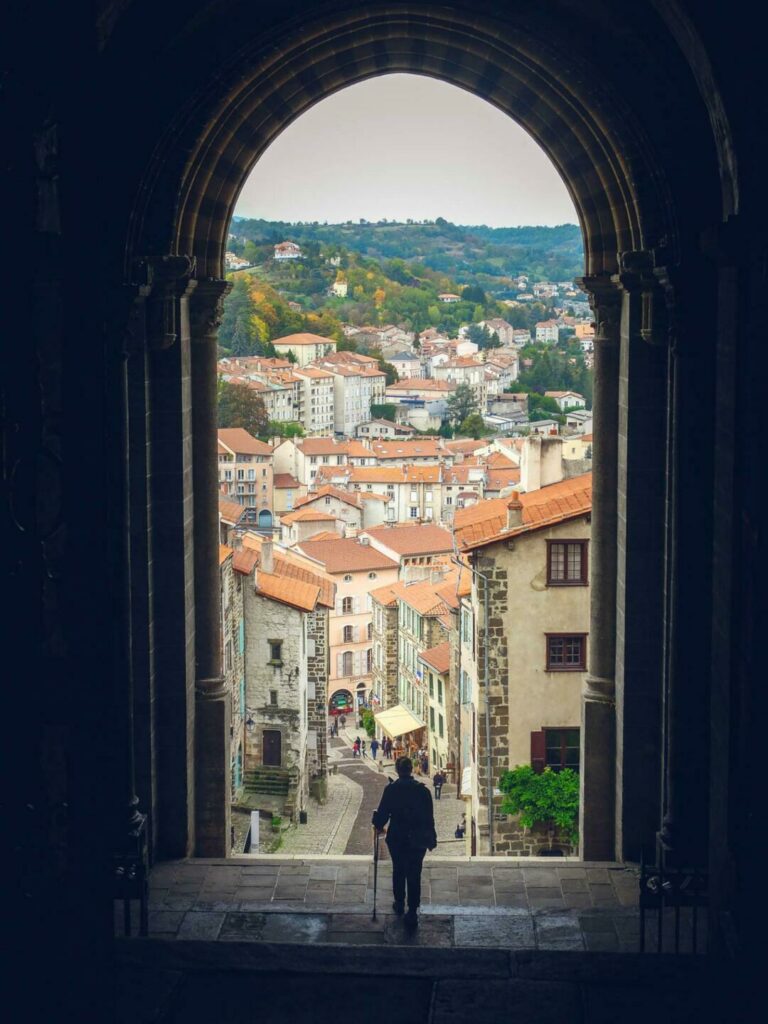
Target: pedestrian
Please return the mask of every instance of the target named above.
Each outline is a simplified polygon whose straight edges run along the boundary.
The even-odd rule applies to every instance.
[[[372,822],[378,834],[383,834],[387,822],[386,840],[393,866],[393,911],[399,915],[404,914],[407,894],[408,911],[403,919],[407,928],[415,928],[418,923],[417,912],[420,904],[422,863],[427,849],[433,850],[437,845],[432,798],[427,788],[412,777],[413,765],[409,757],[399,757],[396,763],[397,780],[384,789],[378,809],[373,813]]]
[[[441,800],[441,791],[445,781],[445,777],[441,770],[438,770],[433,777],[433,783],[435,798],[435,800]]]
[[[360,737],[356,737],[356,738],[353,744],[353,757],[357,757],[360,756],[361,741]]]
[[[365,758],[366,750],[366,741],[363,739],[361,742],[361,756]]]
[[[378,741],[374,735],[371,741],[370,747],[371,749],[371,758],[376,762],[378,750],[380,745]]]
[[[421,774],[428,777],[429,766],[429,762],[428,757],[426,751],[423,751],[421,757]]]
[[[342,728],[345,728],[346,724],[346,717],[345,715],[341,715],[339,721]]]

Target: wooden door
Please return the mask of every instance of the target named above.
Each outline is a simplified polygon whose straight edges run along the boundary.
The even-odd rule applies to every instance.
[[[266,766],[281,766],[281,732],[274,730],[265,730],[263,733],[263,756],[262,763]]]

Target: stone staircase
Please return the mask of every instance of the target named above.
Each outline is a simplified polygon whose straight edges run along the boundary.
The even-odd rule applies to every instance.
[[[247,770],[244,774],[244,788],[246,793],[262,794],[277,797],[288,798],[291,782],[291,775],[290,770],[278,767],[261,766],[255,769]]]

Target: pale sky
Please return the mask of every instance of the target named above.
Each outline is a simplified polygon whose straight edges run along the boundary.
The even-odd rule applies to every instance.
[[[361,219],[444,219],[464,225],[485,224],[492,226],[547,225],[579,222],[565,187],[547,156],[518,124],[488,103],[459,88],[422,76],[400,74],[381,76],[347,88],[316,104],[283,132],[258,161],[239,198],[235,214],[274,220],[336,222]]]

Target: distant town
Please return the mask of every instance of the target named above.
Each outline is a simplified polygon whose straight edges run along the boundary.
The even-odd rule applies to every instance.
[[[591,385],[594,321],[576,281],[539,279],[535,273],[481,273],[466,284],[413,259],[362,255],[337,244],[274,236],[248,241],[234,222],[226,262],[232,284],[220,333],[218,446],[223,665],[232,696],[232,798],[234,811],[233,848],[241,849],[251,811],[263,818],[259,850],[289,849],[309,819],[336,805],[355,783],[340,777],[337,762],[359,736],[366,740],[371,770],[388,773],[397,754],[410,755],[423,775],[443,774],[451,819],[451,850],[460,854],[565,855],[577,850],[576,817],[524,822],[514,801],[515,782],[554,773],[573,809],[578,790],[580,698],[588,651],[592,438]]]

